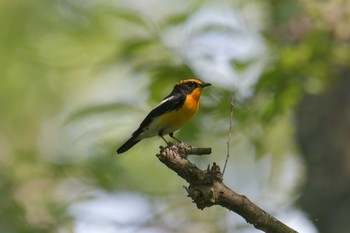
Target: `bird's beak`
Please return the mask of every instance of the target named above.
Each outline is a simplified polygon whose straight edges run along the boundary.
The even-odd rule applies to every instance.
[[[201,84],[201,86],[202,88],[207,87],[212,85],[209,83],[205,83]]]

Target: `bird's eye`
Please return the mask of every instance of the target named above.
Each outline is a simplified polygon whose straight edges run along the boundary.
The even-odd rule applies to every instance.
[[[190,82],[189,85],[191,87],[195,87],[196,85],[196,83],[194,82]]]

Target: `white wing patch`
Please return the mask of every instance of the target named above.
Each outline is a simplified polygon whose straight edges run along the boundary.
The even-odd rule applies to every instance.
[[[155,108],[156,108],[169,101],[175,98],[174,97],[173,95],[161,101]]]
[[[150,121],[150,123],[143,132],[141,132],[137,139],[142,139],[151,137],[156,136],[158,135],[160,128],[159,129],[158,117],[155,117],[151,123]],[[165,99],[160,102],[155,108],[157,108],[166,103],[169,101],[173,100],[175,97],[172,95]],[[167,134],[170,132],[166,132],[163,134]]]

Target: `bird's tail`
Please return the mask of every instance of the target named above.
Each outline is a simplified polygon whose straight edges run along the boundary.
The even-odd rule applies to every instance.
[[[136,144],[142,140],[140,140],[136,139],[136,137],[132,137],[122,145],[117,151],[118,154],[124,153],[125,152],[135,145]]]

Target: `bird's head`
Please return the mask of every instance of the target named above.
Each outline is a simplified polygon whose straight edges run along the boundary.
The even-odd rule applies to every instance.
[[[210,83],[206,83],[198,79],[191,78],[193,79],[187,79],[179,81],[175,86],[176,87],[182,90],[183,90],[188,93],[192,93],[195,89],[200,90],[203,88],[211,85]]]

